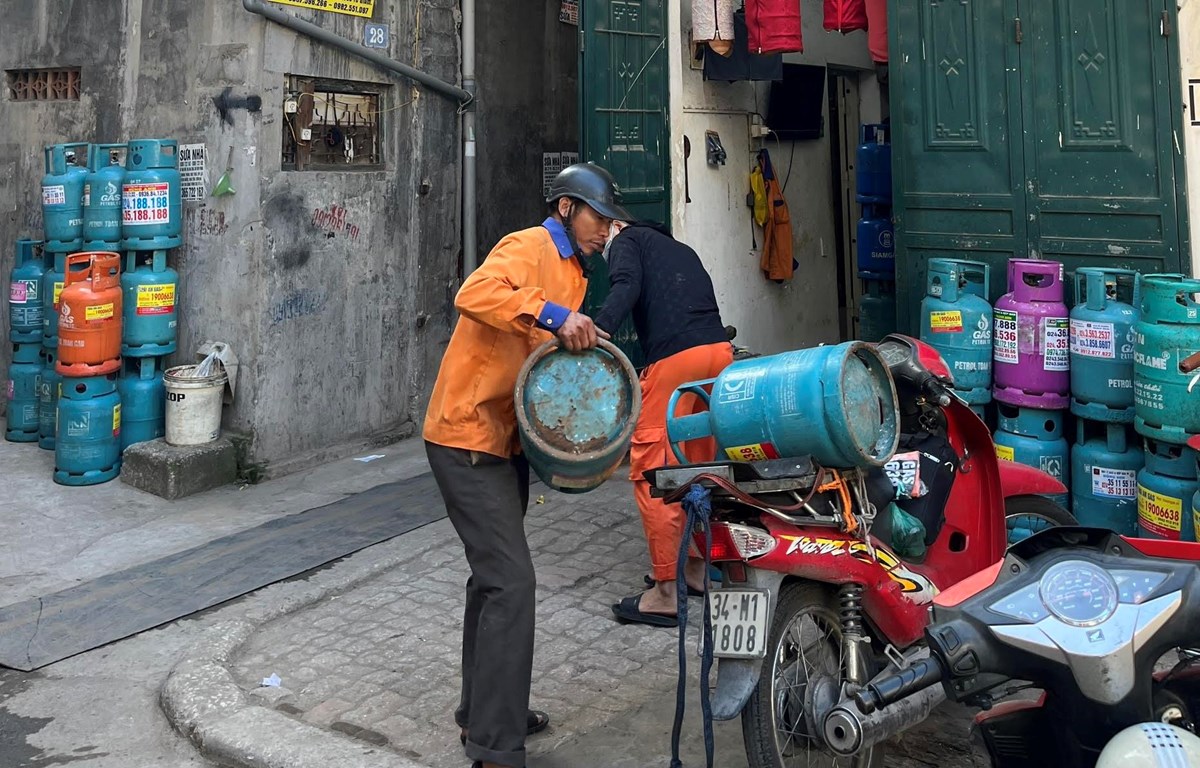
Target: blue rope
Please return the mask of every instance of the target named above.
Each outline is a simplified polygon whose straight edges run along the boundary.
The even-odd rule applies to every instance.
[[[705,545],[703,553],[705,580],[700,688],[703,733],[707,768],[712,768],[714,747],[709,682],[713,660],[713,644],[711,610],[708,592],[711,588],[709,569],[712,535],[710,519],[712,509],[711,491],[698,484],[693,484],[681,502],[687,515],[678,555],[676,580],[679,639],[678,646],[679,668],[675,717],[672,735],[672,755],[670,768],[682,768],[679,752],[681,732],[685,708],[686,681],[686,631],[688,612],[687,584],[685,574],[689,545],[694,530],[698,525],[705,533]]]

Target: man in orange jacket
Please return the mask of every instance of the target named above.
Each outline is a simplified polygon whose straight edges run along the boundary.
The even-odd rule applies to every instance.
[[[552,214],[539,226],[506,235],[464,283],[454,302],[461,316],[447,348],[431,398],[424,426],[427,455],[452,523],[463,542],[471,573],[467,583],[463,635],[461,700],[455,715],[467,753],[477,768],[524,767],[526,735],[546,728],[548,715],[528,709],[534,647],[535,575],[523,524],[529,493],[529,465],[520,453],[513,392],[521,365],[532,351],[553,334],[570,352],[588,349],[607,336],[579,311],[588,285],[581,259],[604,248],[613,219],[628,220],[616,183],[606,170],[591,164],[577,164],[564,169],[554,181],[549,198]]]

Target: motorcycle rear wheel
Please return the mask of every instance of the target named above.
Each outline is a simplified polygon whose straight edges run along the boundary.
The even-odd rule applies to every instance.
[[[840,757],[827,750],[813,732],[815,727],[804,709],[808,684],[819,677],[833,678],[840,685],[845,678],[841,646],[842,632],[834,593],[820,584],[806,582],[788,584],[781,591],[768,635],[768,651],[757,686],[742,712],[742,727],[749,768],[877,768],[883,765],[884,749],[881,744],[856,757]]]
[[[1079,525],[1074,516],[1059,504],[1046,497],[1038,495],[1021,495],[1005,499],[1005,510],[1006,526],[1009,546],[1033,534],[1052,527]]]

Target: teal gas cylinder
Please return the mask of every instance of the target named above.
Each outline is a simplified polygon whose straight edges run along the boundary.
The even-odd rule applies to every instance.
[[[65,285],[66,253],[54,253],[41,279],[40,298],[42,305],[42,347],[53,350],[57,350],[59,317],[61,293]]]
[[[627,451],[641,408],[641,392],[637,373],[623,353],[612,343],[602,340],[596,348],[574,355],[560,348],[556,339],[544,343],[527,358],[518,375],[514,393],[519,438],[531,468],[548,486],[563,493],[582,493],[599,487],[620,465]]]
[[[103,376],[62,378],[55,451],[55,470],[53,478],[56,483],[71,486],[93,485],[111,480],[119,474],[121,462],[120,434],[121,428],[121,404],[116,388],[116,373]]]
[[[54,253],[64,253],[78,250],[83,240],[83,188],[88,171],[85,165],[88,144],[84,143],[67,143],[45,147],[45,174],[42,180],[42,200],[44,239],[44,249]]]
[[[12,344],[12,361],[8,368],[6,387],[7,410],[5,439],[12,442],[28,443],[38,441],[38,381],[42,370],[41,348],[40,344]]]
[[[928,265],[927,292],[921,306],[921,339],[938,350],[951,370],[955,390],[969,405],[982,405],[991,401],[992,366],[992,309],[987,299],[990,289],[990,267],[983,262],[947,259],[930,259]]]
[[[83,250],[116,251],[122,236],[122,188],[126,172],[121,163],[120,155],[126,146],[122,144],[92,144],[89,150],[88,173],[85,178],[83,198]]]
[[[43,308],[40,291],[42,277],[46,270],[45,257],[41,250],[41,241],[22,239],[16,241],[15,256],[15,265],[10,275],[9,305],[10,341],[22,344],[41,344],[43,335]]]
[[[39,447],[46,450],[55,450],[58,413],[58,405],[62,376],[56,371],[57,349],[43,348],[43,365],[38,384],[38,397]]]
[[[718,457],[740,461],[809,456],[828,468],[881,466],[894,454],[899,436],[899,417],[896,390],[887,367],[874,346],[860,342],[848,342],[733,362],[717,378],[683,384],[672,396],[668,406],[667,431],[676,457],[686,464],[682,442],[713,436],[716,440]],[[679,416],[675,405],[683,395],[692,395],[708,407],[702,412]]]
[[[1184,515],[1185,508],[1189,512],[1198,487],[1197,480],[1196,451],[1187,445],[1168,443],[1149,438],[1145,439],[1145,466],[1138,474],[1138,537],[1178,540],[1195,540],[1195,530],[1191,514]]]
[[[1140,300],[1140,275],[1133,270],[1098,268],[1079,268],[1075,274],[1075,305],[1070,314],[1070,348],[1071,412],[1085,419],[1132,424],[1134,414],[1133,380],[1135,331]]]
[[[163,372],[156,358],[125,359],[122,375],[116,386],[122,404],[120,446],[122,452],[131,444],[157,439],[165,434],[165,393],[163,381]]]
[[[1106,528],[1123,535],[1137,535],[1137,473],[1145,464],[1143,446],[1129,423],[1091,421],[1080,418],[1076,422],[1076,444],[1071,448],[1072,512],[1081,525]]]
[[[165,139],[140,139],[129,142],[126,157],[126,173],[122,188],[122,249],[138,251],[167,250],[181,245],[182,208],[177,141]]]
[[[122,355],[132,357],[164,356],[176,350],[178,273],[166,265],[166,251],[131,251],[126,254],[126,267],[120,278],[123,297]]]
[[[1012,461],[1039,469],[1054,477],[1070,488],[1070,471],[1069,446],[1063,434],[1063,410],[1047,410],[1014,406],[1004,403],[997,403],[999,429],[993,435],[997,457],[1002,460]],[[1068,494],[1047,496],[1068,510],[1070,501]]]
[[[1181,362],[1200,348],[1200,280],[1177,274],[1145,275],[1141,282],[1141,315],[1135,326],[1134,373],[1133,377],[1135,425],[1140,434],[1161,441],[1183,444],[1191,435],[1200,434],[1200,398],[1187,391],[1194,374],[1180,371]]]
[[[860,297],[859,312],[859,331],[858,336],[860,340],[875,343],[881,341],[886,335],[895,332],[897,308],[896,301],[896,285],[893,275],[881,275],[873,273],[860,273],[863,278],[863,290]]]

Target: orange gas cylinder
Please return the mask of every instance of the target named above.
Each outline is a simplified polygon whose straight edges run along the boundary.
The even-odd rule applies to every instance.
[[[60,299],[58,357],[56,369],[62,376],[77,377],[105,375],[120,369],[122,302],[120,279],[120,254],[111,252],[82,252],[69,255],[66,262],[65,283]]]

